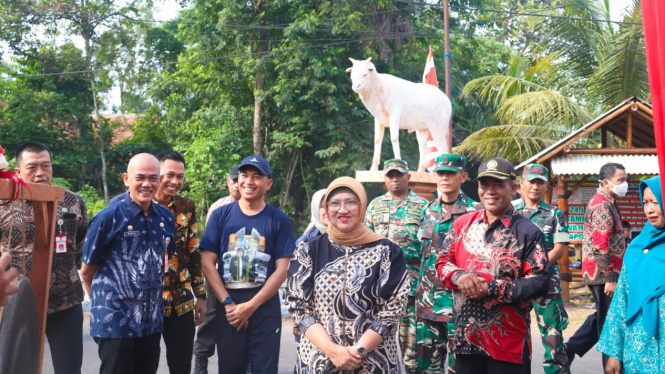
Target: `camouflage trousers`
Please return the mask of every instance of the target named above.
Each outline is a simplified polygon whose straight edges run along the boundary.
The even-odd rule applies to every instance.
[[[558,270],[558,266],[553,272],[549,292],[546,297],[539,298],[534,301],[534,308],[545,351],[544,356],[543,365],[545,374],[570,374],[570,365],[564,347],[564,341],[562,333],[568,326],[568,316],[565,310],[561,294],[561,289]]]
[[[445,373],[445,366],[446,356],[448,356],[448,373],[453,374],[455,365],[454,358],[452,351],[455,328],[453,322],[438,322],[418,318],[416,331],[417,335],[417,344],[418,372],[424,374],[441,374]]]
[[[403,363],[406,368],[417,368],[416,345],[416,327],[415,304],[415,300],[413,297],[409,297],[406,313],[400,321],[399,328],[399,342],[402,354],[403,354]]]

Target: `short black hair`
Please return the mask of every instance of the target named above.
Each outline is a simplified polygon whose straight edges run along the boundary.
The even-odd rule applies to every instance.
[[[631,227],[630,223],[628,221],[622,220],[621,223],[622,229],[625,228],[626,228],[630,229]]]
[[[616,172],[617,169],[626,170],[624,166],[622,164],[616,163],[607,163],[601,167],[599,174],[599,181],[601,182],[606,179],[608,179],[614,176]]]
[[[19,166],[22,159],[22,155],[24,152],[39,153],[45,151],[49,152],[49,157],[51,157],[51,151],[49,147],[44,144],[38,142],[32,141],[28,141],[28,142],[21,144],[18,148],[16,152],[16,165]]]
[[[172,150],[168,150],[170,151],[165,151],[159,152],[156,156],[161,165],[165,160],[172,160],[178,162],[182,162],[186,169],[187,166],[186,163],[184,156],[180,153],[176,151]]]

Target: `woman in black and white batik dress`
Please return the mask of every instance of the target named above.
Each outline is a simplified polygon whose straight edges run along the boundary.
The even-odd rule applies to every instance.
[[[301,340],[297,351],[296,373],[402,373],[396,333],[398,321],[404,315],[410,286],[407,280],[405,262],[401,249],[385,238],[360,246],[345,246],[332,242],[328,234],[301,242],[292,257],[289,269],[287,299],[296,327],[301,331]],[[345,354],[359,357],[356,365],[338,367]],[[312,330],[324,329],[329,338],[306,331],[314,326],[318,326]],[[369,343],[366,348],[359,345],[362,336],[367,343],[373,336],[379,345]],[[358,356],[358,350],[366,354]]]

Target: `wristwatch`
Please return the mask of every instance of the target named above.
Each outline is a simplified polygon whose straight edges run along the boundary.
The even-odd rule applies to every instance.
[[[234,302],[232,298],[229,296],[230,297],[226,297],[222,302],[222,305],[225,306],[230,304]]]
[[[356,343],[354,347],[357,350],[358,354],[364,358],[367,354],[368,353],[366,349],[361,345],[358,343]]]

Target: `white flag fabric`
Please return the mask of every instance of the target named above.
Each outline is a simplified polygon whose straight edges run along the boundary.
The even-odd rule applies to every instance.
[[[438,84],[435,67],[433,59],[433,54],[432,47],[430,46],[428,55],[423,76],[423,83],[432,85],[438,88]],[[443,153],[439,152],[433,140],[432,136],[428,133],[427,149],[427,153],[425,159],[425,164],[428,171],[432,172],[435,165],[435,158]]]

